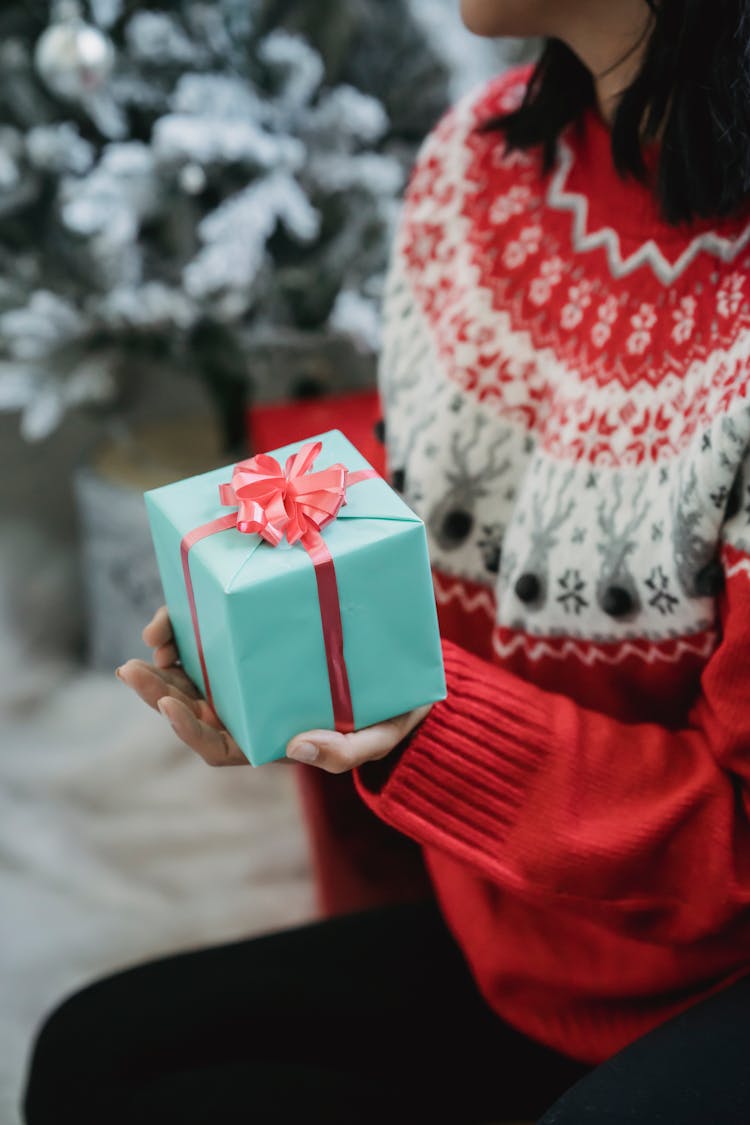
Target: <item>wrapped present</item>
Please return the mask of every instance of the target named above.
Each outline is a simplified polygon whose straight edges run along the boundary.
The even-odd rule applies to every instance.
[[[352,731],[446,697],[436,610],[424,525],[340,432],[336,430],[144,493],[165,598],[181,662],[253,765],[283,757],[290,738],[313,728]]]

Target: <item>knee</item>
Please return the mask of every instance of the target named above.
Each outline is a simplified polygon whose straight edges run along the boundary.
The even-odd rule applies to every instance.
[[[28,1125],[50,1125],[65,1120],[76,1121],[77,1125],[84,1125],[88,1120],[86,1108],[86,1085],[91,1076],[87,1071],[92,1033],[101,1037],[103,1028],[91,1028],[87,991],[83,991],[63,1000],[46,1015],[36,1031],[32,1040],[21,1105],[23,1121]]]

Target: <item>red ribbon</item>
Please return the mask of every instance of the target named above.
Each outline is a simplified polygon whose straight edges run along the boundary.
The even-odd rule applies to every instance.
[[[316,472],[309,471],[322,448],[322,442],[306,444],[287,458],[284,470],[275,458],[265,453],[235,464],[231,482],[219,486],[220,503],[224,505],[238,506],[238,510],[189,531],[181,540],[181,556],[187,593],[207,700],[215,711],[200,633],[189,565],[189,551],[193,545],[208,535],[234,528],[243,533],[257,533],[272,546],[278,546],[285,536],[290,545],[299,542],[307,552],[314,565],[334,717],[336,730],[346,732],[354,730],[351,696],[343,648],[343,632],[334,562],[320,530],[335,518],[346,503],[346,490],[350,486],[378,475],[373,468],[351,473],[340,463]]]

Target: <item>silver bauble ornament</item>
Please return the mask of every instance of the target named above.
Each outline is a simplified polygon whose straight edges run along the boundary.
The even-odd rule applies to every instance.
[[[40,36],[35,47],[34,60],[38,74],[50,91],[62,98],[72,101],[83,101],[105,85],[112,71],[115,60],[115,51],[111,40],[97,28],[85,22],[76,3],[58,4],[52,23]]]
[[[207,181],[206,175],[204,169],[197,163],[192,162],[183,166],[180,171],[178,177],[180,185],[185,192],[192,195],[196,195],[200,193],[205,189]]]

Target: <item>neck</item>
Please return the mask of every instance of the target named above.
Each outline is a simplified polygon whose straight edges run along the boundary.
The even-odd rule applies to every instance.
[[[598,18],[583,5],[578,6],[579,18],[560,28],[558,34],[578,56],[594,77],[599,112],[604,120],[611,125],[622,94],[635,77],[640,67],[648,39],[650,12],[643,0],[622,0],[607,9],[609,17],[607,21],[602,20],[600,11]],[[600,10],[600,0],[595,1]]]

